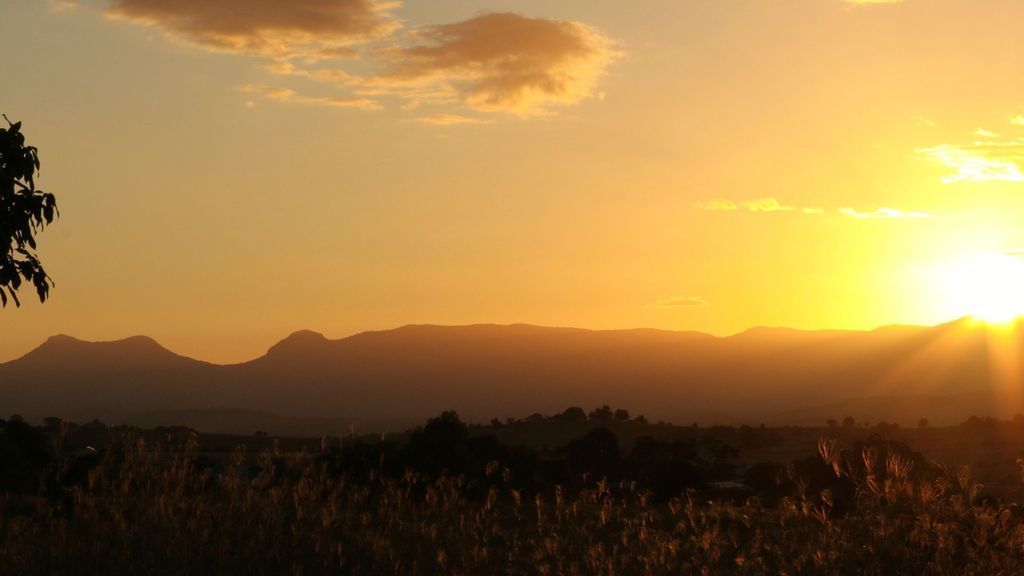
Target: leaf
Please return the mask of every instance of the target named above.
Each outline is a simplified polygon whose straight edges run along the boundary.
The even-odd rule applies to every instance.
[[[9,123],[8,129],[0,128],[0,245],[5,247],[0,253],[0,306],[5,307],[10,299],[20,308],[20,301],[17,294],[23,284],[32,284],[41,302],[46,302],[52,282],[33,253],[37,246],[34,236],[51,223],[59,214],[55,197],[51,194],[35,189],[35,178],[40,166],[37,148],[25,145],[21,122],[13,123],[5,116],[1,117]]]

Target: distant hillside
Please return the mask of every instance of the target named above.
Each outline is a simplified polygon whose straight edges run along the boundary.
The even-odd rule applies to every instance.
[[[0,365],[0,407],[34,420],[48,415],[119,422],[164,423],[179,416],[209,428],[211,410],[220,411],[227,431],[251,433],[252,424],[262,422],[296,431],[337,433],[355,423],[363,430],[391,427],[386,423],[419,422],[446,409],[454,409],[471,421],[558,412],[573,404],[589,409],[602,404],[624,407],[653,421],[717,423],[803,423],[827,417],[898,421],[909,425],[926,416],[935,424],[959,422],[972,414],[1008,417],[1022,411],[1020,399],[1001,391],[1021,388],[1021,375],[1010,371],[1005,360],[1024,351],[1021,340],[995,340],[985,327],[965,320],[933,327],[890,327],[867,332],[845,331],[811,332],[760,327],[725,339],[699,333],[650,330],[597,331],[517,325],[411,326],[331,340],[308,330],[287,337],[254,361],[233,365],[216,365],[178,356],[145,337],[96,344],[58,335],[23,357]]]
[[[1024,414],[1019,402],[1005,405],[996,403],[997,397],[991,394],[981,394],[880,396],[851,398],[822,405],[781,412],[768,419],[768,424],[787,424],[803,426],[821,426],[829,419],[841,420],[847,416],[853,417],[858,424],[896,423],[906,426],[916,426],[921,418],[927,419],[930,425],[948,425],[962,423],[971,415],[997,417],[1001,419],[1010,419],[1016,414]]]

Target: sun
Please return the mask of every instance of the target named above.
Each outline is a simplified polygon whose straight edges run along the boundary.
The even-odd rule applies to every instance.
[[[949,266],[942,275],[943,290],[947,295],[950,307],[959,315],[967,315],[991,323],[1004,323],[1024,315],[1024,258],[1015,254],[997,253],[977,256],[957,262]]]

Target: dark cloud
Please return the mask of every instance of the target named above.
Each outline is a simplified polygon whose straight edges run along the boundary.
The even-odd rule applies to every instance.
[[[410,29],[406,34],[397,34],[400,25],[391,12],[399,3],[386,0],[111,0],[107,13],[111,19],[159,28],[167,37],[211,50],[253,54],[270,59],[268,70],[278,75],[297,76],[332,84],[344,92],[338,102],[371,108],[386,98],[401,100],[406,111],[424,107],[423,122],[439,124],[464,123],[466,109],[506,112],[524,116],[545,113],[556,105],[569,105],[597,95],[596,85],[618,53],[609,39],[597,30],[579,22],[527,17],[512,13],[490,13],[454,23]],[[307,98],[277,87],[257,92],[282,101],[335,104],[332,98]]]
[[[571,104],[593,95],[596,83],[616,55],[609,39],[594,29],[578,22],[533,18],[510,13],[491,13],[460,22],[421,29],[413,34],[412,45],[396,47],[382,54],[390,63],[385,73],[368,80],[367,85],[396,91],[411,99],[435,100],[454,99],[478,110],[493,110],[525,114],[539,113],[552,104]]]
[[[397,28],[397,24],[388,13],[394,3],[371,0],[114,0],[107,12],[111,18],[158,27],[171,37],[214,49],[257,54],[277,58],[310,57],[345,53],[345,47],[353,43],[387,36]]]

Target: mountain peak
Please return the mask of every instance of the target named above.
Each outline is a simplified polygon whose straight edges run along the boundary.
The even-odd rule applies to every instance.
[[[304,344],[313,344],[325,341],[328,339],[321,333],[310,330],[300,330],[291,334],[279,342],[275,347],[284,344],[295,344],[299,345]]]
[[[116,340],[108,341],[87,341],[65,334],[59,334],[48,337],[44,345],[58,346],[105,345],[117,345],[140,346],[163,348],[157,341],[150,337],[142,335],[132,336]]]
[[[59,334],[50,337],[42,344],[22,357],[12,362],[45,363],[57,363],[66,367],[87,365],[105,360],[114,359],[126,365],[142,365],[155,362],[162,363],[187,360],[170,351],[148,336],[136,336],[110,341],[87,341],[64,334]]]
[[[321,333],[310,330],[298,330],[271,347],[268,351],[268,356],[287,354],[301,353],[321,348],[330,341]]]
[[[158,349],[166,352],[166,349],[154,339],[148,336],[138,335],[115,341],[112,343],[139,348]]]
[[[49,337],[44,343],[44,345],[50,345],[61,346],[81,344],[85,342],[68,334],[57,334]]]

